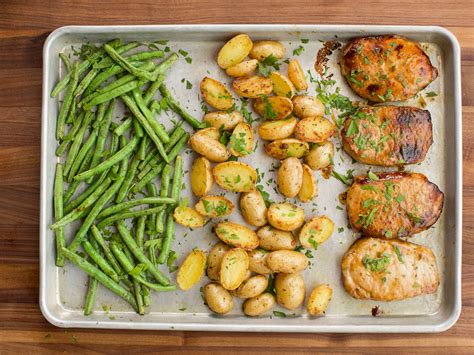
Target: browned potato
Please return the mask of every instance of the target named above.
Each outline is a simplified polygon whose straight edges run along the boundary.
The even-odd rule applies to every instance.
[[[218,164],[214,167],[213,172],[214,177],[218,185],[223,189],[235,192],[248,192],[254,190],[257,177],[257,173],[252,167],[244,163],[235,161],[230,161],[224,163]]]
[[[230,250],[223,256],[221,265],[220,276],[220,282],[223,287],[228,290],[235,290],[241,285],[244,280],[247,273],[248,268],[249,264],[249,258],[245,250],[239,248],[235,248]]]
[[[205,218],[193,208],[189,207],[179,206],[175,208],[173,215],[175,221],[179,224],[183,226],[195,229],[204,226],[206,222]]]
[[[263,61],[266,58],[271,55],[279,59],[283,58],[285,54],[286,50],[284,46],[281,42],[275,41],[271,41],[268,40],[264,41],[259,41],[255,42],[252,49],[250,53],[250,57],[259,61]]]
[[[282,160],[291,157],[301,158],[309,151],[309,147],[308,143],[302,141],[297,139],[289,138],[284,139],[276,140],[268,144],[265,148],[266,153],[272,157],[278,159]]]
[[[304,270],[308,265],[308,261],[307,257],[303,254],[299,252],[290,250],[280,250],[269,253],[266,259],[267,266],[274,272],[291,274],[299,272]]]
[[[268,225],[263,227],[262,227],[257,230],[257,235],[259,239],[259,246],[264,249],[269,251],[282,250],[294,250],[296,246],[296,242],[291,232],[279,230]]]
[[[255,249],[249,252],[248,251],[249,259],[249,270],[258,274],[263,274],[263,275],[272,273],[272,269],[271,271],[266,264],[266,259],[269,253],[260,249]]]
[[[215,128],[219,130],[223,130],[227,131],[229,130],[233,130],[237,124],[244,121],[244,119],[241,113],[237,111],[228,112],[226,111],[216,111],[214,112],[210,112],[205,115],[203,120],[210,125]]]
[[[285,196],[289,198],[292,198],[298,195],[303,183],[303,169],[301,164],[298,158],[290,157],[282,161],[281,165],[279,168],[277,176],[277,183],[279,191]]]
[[[250,60],[242,62],[226,69],[227,76],[228,75],[232,77],[238,77],[249,76],[254,73],[258,66],[258,62],[255,58]]]
[[[208,283],[204,288],[204,297],[207,304],[210,309],[214,312],[219,314],[223,314],[227,313],[231,311],[234,305],[233,298],[229,292],[220,285],[215,283]]]
[[[252,298],[247,299],[244,303],[243,308],[244,313],[248,316],[258,316],[263,314],[270,310],[274,306],[275,302],[274,296],[270,293],[264,293]]]
[[[297,206],[288,202],[284,202],[282,203],[275,203],[270,206],[268,210],[267,217],[270,224],[274,227],[281,230],[288,231],[292,231],[300,227],[304,222],[304,210]]]
[[[209,193],[212,188],[214,181],[209,160],[204,157],[199,157],[194,160],[191,169],[190,176],[191,184],[191,188],[193,192],[196,196],[203,196]]]
[[[223,162],[229,159],[230,154],[225,146],[212,136],[217,129],[212,127],[197,132],[190,137],[189,143],[190,147],[197,153],[204,156],[204,157],[213,162]]]
[[[253,151],[254,145],[254,136],[252,126],[245,122],[240,122],[234,129],[232,134],[230,138],[230,151],[233,156],[242,157],[248,155]]]
[[[269,95],[273,89],[273,85],[271,79],[261,76],[251,76],[249,77],[242,77],[238,78],[233,82],[232,86],[236,93],[242,97],[251,98],[257,98],[263,95]]]
[[[261,124],[258,128],[258,132],[261,139],[272,141],[287,138],[292,135],[296,127],[297,121],[294,117],[291,117],[283,120],[273,121],[266,121]]]
[[[269,76],[272,81],[273,85],[273,91],[277,96],[286,97],[291,99],[295,94],[295,88],[290,80],[279,72],[274,71],[272,72],[271,72]]]
[[[280,96],[273,96],[269,97],[260,98],[256,99],[253,106],[255,111],[266,120],[282,120],[286,118],[290,115],[293,110],[293,106],[292,102],[289,98]]]
[[[314,170],[318,170],[323,169],[327,167],[331,164],[334,153],[334,147],[333,143],[329,142],[325,142],[321,143],[315,143],[308,153],[304,158],[305,163],[309,166]]]
[[[294,109],[294,113],[297,117],[301,118],[318,116],[319,117],[325,115],[325,109],[324,105],[318,98],[305,95],[297,95],[292,98]]]
[[[259,239],[254,231],[242,225],[232,222],[221,222],[215,226],[215,231],[219,239],[231,246],[247,250],[251,250],[257,248],[259,243]]]
[[[315,316],[324,314],[333,296],[333,291],[330,285],[326,284],[317,286],[313,289],[307,302],[307,310],[309,314]]]
[[[218,110],[228,110],[232,108],[234,104],[234,100],[232,96],[225,86],[220,82],[214,79],[206,77],[201,81],[200,88],[201,94],[204,100],[211,106]]]
[[[203,216],[212,218],[228,216],[232,213],[234,206],[232,202],[226,198],[221,196],[209,196],[209,195],[201,198],[197,204],[195,205],[195,209]]]
[[[255,297],[263,293],[266,289],[268,285],[268,280],[266,276],[260,275],[256,275],[249,278],[242,283],[239,287],[236,292],[236,296],[240,298],[244,298],[245,299]]]
[[[286,308],[290,310],[293,310],[299,307],[303,304],[305,296],[305,287],[304,280],[301,274],[297,273],[292,274],[280,273],[276,275],[275,280],[276,300],[281,306]]]
[[[308,165],[304,164],[302,166],[302,185],[300,190],[298,194],[300,201],[305,202],[311,201],[316,196],[318,192],[318,188],[317,181],[315,178],[311,169]]]
[[[307,222],[305,224],[302,228],[299,235],[299,239],[302,246],[308,249],[312,248],[317,249],[320,244],[321,244],[329,238],[333,232],[334,228],[334,224],[332,220],[324,215],[320,216],[314,217]]]
[[[219,281],[220,277],[220,271],[223,257],[227,251],[231,249],[228,245],[221,242],[217,242],[210,251],[208,255],[207,262],[207,274],[208,278],[214,281]]]
[[[267,208],[264,200],[259,190],[253,190],[242,194],[240,198],[240,206],[242,215],[246,222],[251,225],[259,227],[265,225],[267,222]]]
[[[217,63],[221,68],[226,69],[238,64],[244,60],[249,54],[252,48],[253,43],[249,36],[245,34],[239,34],[228,41],[220,50],[217,57]]]
[[[180,267],[177,276],[177,283],[180,288],[184,291],[188,290],[194,286],[198,282],[202,276],[204,272],[206,263],[206,255],[202,251],[198,250],[193,250],[186,258]]]
[[[307,81],[302,68],[298,60],[296,59],[291,59],[288,65],[288,76],[292,83],[293,83],[297,90],[306,90],[308,87]]]
[[[308,117],[304,118],[297,123],[295,131],[295,137],[305,142],[321,143],[327,140],[338,132],[336,126],[327,119],[319,116],[315,116],[313,117]]]

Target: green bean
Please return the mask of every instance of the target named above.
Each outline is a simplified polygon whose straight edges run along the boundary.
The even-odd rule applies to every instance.
[[[144,135],[144,131],[141,125],[137,119],[134,119],[133,121],[134,131],[136,136],[140,138],[142,138]]]
[[[131,42],[114,49],[118,52],[116,53],[122,54],[131,50],[141,45],[137,42]],[[114,64],[114,63],[113,59],[108,56],[95,65],[98,69],[104,69]],[[131,57],[126,57],[129,58]]]
[[[165,209],[164,205],[156,207],[145,209],[126,212],[121,212],[110,216],[101,221],[97,226],[101,230],[106,226],[111,225],[115,222],[121,220],[142,216],[146,216],[155,213],[159,212]]]
[[[63,216],[63,167],[61,163],[57,163],[56,168],[54,184],[54,217],[56,221],[60,220]],[[60,228],[55,231],[56,239],[56,266],[60,267],[64,266],[64,257],[60,252],[61,248],[65,246],[65,239],[64,228]]]
[[[106,243],[101,233],[95,225],[92,225],[91,228],[92,235],[94,239],[99,245],[102,249],[106,258],[117,274],[122,274],[122,269],[116,260],[111,251],[109,247]]]
[[[98,174],[114,165],[122,160],[126,160],[138,143],[138,138],[134,136],[126,146],[121,149],[111,157],[97,165],[97,166],[91,169],[79,174],[74,177],[75,180],[84,180],[90,177]]]
[[[163,169],[162,173],[161,182],[160,193],[160,197],[164,198],[168,196],[169,192],[170,183],[171,177],[171,167],[170,165],[166,165]],[[162,233],[164,229],[165,210],[163,210],[157,215],[155,228],[158,233]]]
[[[99,285],[99,281],[95,278],[91,276],[89,276],[89,280],[88,291],[86,296],[86,300],[84,306],[84,315],[86,316],[91,314],[92,313],[92,309],[94,305],[95,300],[98,286]]]
[[[77,102],[76,100],[72,100],[71,105],[66,121],[67,124],[72,124],[74,121],[76,116],[77,110]]]
[[[113,89],[118,87],[131,81],[136,79],[136,77],[135,76],[131,74],[127,74],[116,80],[106,86],[97,89],[96,92],[99,94],[113,90]],[[140,67],[141,69],[146,70],[150,70],[154,68],[155,68],[155,66],[153,62],[147,62],[141,66]]]
[[[125,58],[129,61],[140,61],[144,60],[157,58],[161,58],[164,56],[164,52],[160,50],[157,50],[153,51],[145,51],[139,52]]]
[[[112,180],[108,176],[103,182],[103,183],[98,186],[81,204],[70,212],[65,216],[54,223],[50,228],[54,230],[64,226],[80,218],[84,210],[85,210],[91,206],[101,197],[104,192],[109,186]]]
[[[162,143],[158,137],[153,129],[148,122],[148,121],[142,114],[132,98],[127,95],[122,95],[121,98],[132,113],[139,121],[142,126],[148,135],[155,144],[158,152],[167,163],[169,160]]]
[[[143,250],[144,246],[144,237],[145,227],[145,223],[147,216],[140,216],[138,219],[136,227],[136,241],[138,246]]]
[[[110,103],[105,112],[103,116],[103,120],[100,120],[100,127],[98,132],[98,136],[95,149],[90,166],[92,168],[96,167],[101,159],[103,153],[103,149],[105,144],[112,118],[115,104],[115,98]],[[101,108],[106,106],[102,103],[99,107],[97,117],[100,118],[99,113],[100,115]]]
[[[66,74],[64,78],[58,82],[52,91],[50,96],[52,98],[56,97],[59,93],[67,87],[70,80],[73,76],[73,72],[71,71]],[[91,64],[92,63],[88,60],[84,60],[83,62],[79,64],[78,72],[78,76],[79,76],[87,70]]]
[[[119,54],[109,45],[105,44],[104,47],[105,50],[114,61],[130,73],[143,80],[152,81],[156,80],[156,76],[149,72],[135,66],[130,62]]]
[[[140,171],[146,167],[148,166],[149,161],[150,161],[155,158],[156,158],[159,160],[162,158],[157,158],[156,149],[155,147],[151,147],[149,151],[147,152],[144,160],[139,164],[138,169]]]
[[[171,67],[179,58],[177,54],[173,52],[169,57],[159,64],[153,72],[155,79],[152,81],[156,81],[159,75],[162,75],[166,73]]]
[[[146,204],[149,205],[171,205],[176,204],[176,200],[174,200],[169,197],[145,197],[143,198],[135,199],[120,203],[109,207],[103,210],[97,217],[99,219],[109,216],[127,209]]]
[[[114,134],[120,136],[127,132],[129,130],[133,123],[133,121],[132,117],[129,117],[122,121],[122,123],[114,130]]]
[[[164,83],[159,88],[161,93],[166,100],[167,104],[174,112],[178,114],[195,129],[201,129],[206,127],[206,123],[198,120],[191,115],[182,108],[179,104],[173,97],[171,93]]]
[[[155,198],[159,196],[156,184],[153,182],[151,181],[147,183],[147,195],[151,198]],[[154,227],[156,223],[156,214],[153,214],[148,217],[151,225]],[[154,231],[150,230],[148,233],[150,234],[150,238],[154,239],[153,238],[155,234]],[[153,233],[153,234],[150,233],[154,232]]]
[[[168,256],[174,236],[174,223],[173,216],[170,212],[170,214],[168,214],[167,219],[165,233],[161,250],[158,260],[159,265],[160,264],[164,264],[168,257]]]
[[[99,253],[92,245],[88,240],[84,240],[82,244],[84,250],[103,272],[109,276],[110,278],[116,282],[119,282],[119,277],[118,275],[113,268]]]
[[[136,155],[132,160],[130,165],[123,183],[117,194],[115,201],[117,203],[121,203],[125,198],[128,192],[134,178],[136,174],[137,167],[140,161],[139,160]],[[101,218],[100,215],[99,218]]]
[[[148,109],[144,101],[140,90],[137,88],[132,91],[133,98],[138,107],[158,137],[163,143],[169,142],[169,137],[164,127],[157,121],[155,119],[152,114]]]
[[[141,141],[137,155],[138,160],[140,161],[139,163],[145,159],[147,148],[150,142],[148,136],[144,136]]]
[[[150,103],[150,102],[156,93],[163,82],[165,78],[165,74],[162,74],[158,76],[157,80],[156,80],[152,82],[147,90],[143,99],[147,107]]]
[[[67,115],[68,115],[71,104],[73,100],[73,93],[77,85],[78,79],[78,63],[76,62],[73,70],[73,74],[72,79],[68,86],[64,99],[60,108],[59,114],[57,119],[56,134],[56,139],[61,141],[64,137],[64,127],[66,120]]]
[[[85,113],[86,112],[82,112],[73,124],[72,128],[70,130],[56,150],[56,156],[60,157],[61,156],[62,156],[67,149],[67,148],[69,144],[82,126],[82,121],[84,117]]]
[[[67,248],[62,248],[62,252],[64,255],[66,257],[90,276],[94,277],[106,287],[119,296],[131,304],[134,309],[137,310],[137,306],[133,294],[128,291],[120,285],[111,279],[99,269],[78,255],[71,251]]]
[[[107,175],[108,171],[104,171],[98,179],[94,181],[92,185],[88,186],[88,188],[82,193],[74,199],[71,203],[67,203],[65,197],[64,201],[65,207],[63,212],[67,214],[77,207],[101,185],[105,179]],[[71,184],[71,185],[75,183],[80,183],[80,181],[74,180]],[[67,201],[69,200],[68,198]]]
[[[138,80],[134,80],[114,89],[110,91],[105,92],[95,97],[90,101],[86,102],[84,105],[84,110],[90,110],[94,106],[101,103],[105,102],[129,92],[136,88],[140,87],[144,83]]]
[[[71,71],[73,68],[68,57],[63,53],[59,53],[59,56],[61,60],[65,66],[66,70],[66,72],[71,72]]]
[[[135,278],[133,281],[134,290],[134,294],[135,296],[138,309],[138,313],[141,315],[144,315],[145,313],[143,297],[141,293],[141,284]]]
[[[80,166],[88,152],[91,151],[93,155],[93,148],[95,143],[97,139],[98,131],[97,129],[94,129],[80,149],[78,153],[75,158],[68,175],[68,181],[71,181],[74,176],[78,171]]]
[[[75,91],[74,92],[74,97],[76,98],[82,95],[87,88],[98,74],[99,70],[95,68],[92,68],[84,77],[77,87]]]
[[[152,263],[145,255],[138,246],[135,241],[131,236],[126,226],[122,220],[116,223],[117,228],[122,239],[132,253],[139,262],[145,264],[149,271],[158,282],[167,287],[170,283],[169,279],[155,267]],[[147,286],[151,288],[148,284]]]

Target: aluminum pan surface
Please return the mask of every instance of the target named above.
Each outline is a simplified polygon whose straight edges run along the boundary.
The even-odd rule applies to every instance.
[[[44,51],[41,195],[41,275],[40,302],[43,313],[50,322],[62,327],[90,327],[113,328],[252,331],[351,332],[422,332],[445,330],[455,322],[460,312],[461,219],[461,128],[459,58],[459,47],[454,37],[447,31],[438,27],[370,26],[217,25],[139,26],[66,27],[53,32],[45,43]],[[340,278],[340,258],[356,238],[347,227],[346,212],[338,209],[338,193],[345,191],[345,186],[335,179],[326,180],[316,173],[319,183],[319,195],[315,200],[317,205],[305,204],[306,215],[328,214],[336,223],[336,229],[332,237],[315,252],[311,268],[305,272],[306,289],[311,289],[315,284],[326,282],[333,286],[335,293],[326,317],[316,319],[305,316],[286,318],[264,317],[256,319],[243,317],[238,300],[231,315],[220,317],[211,314],[202,301],[199,287],[207,282],[205,278],[189,292],[154,293],[149,315],[139,317],[124,303],[107,290],[101,288],[93,315],[87,318],[82,315],[82,306],[88,278],[70,263],[62,270],[54,266],[54,237],[47,227],[52,221],[52,193],[55,159],[54,129],[58,103],[48,95],[60,76],[58,53],[86,41],[101,42],[117,37],[127,40],[147,40],[170,39],[172,49],[184,48],[194,60],[192,66],[182,61],[172,69],[167,81],[178,97],[198,116],[202,115],[196,89],[202,77],[208,75],[230,84],[229,78],[215,64],[215,53],[230,35],[245,31],[254,39],[279,39],[286,44],[288,57],[299,46],[301,37],[311,39],[299,59],[304,69],[313,69],[315,55],[321,44],[318,40],[334,39],[335,34],[341,42],[351,37],[370,34],[393,33],[404,35],[426,44],[431,59],[440,71],[440,77],[425,90],[440,94],[433,100],[427,99],[427,106],[433,117],[434,142],[424,163],[408,169],[424,173],[444,191],[446,199],[443,213],[435,227],[414,237],[411,241],[431,247],[437,256],[441,277],[441,286],[436,294],[390,303],[354,300],[345,293]],[[204,229],[191,232],[179,227],[176,231],[177,238],[174,249],[180,254],[179,262],[195,245],[207,250],[216,240],[208,226]],[[273,175],[271,166],[278,162],[264,155],[262,141],[257,151],[248,158],[242,159],[265,173],[264,182]],[[365,173],[368,167],[361,164],[352,164],[346,153],[336,152],[336,170],[342,172],[354,168],[356,173]],[[329,64],[343,95],[356,98],[342,79],[337,66],[337,58],[334,54]],[[383,310],[383,317],[374,318],[369,315],[376,304]],[[263,185],[276,201],[283,200],[274,194],[272,185]],[[185,154],[185,169],[189,169],[193,154]],[[193,91],[187,91],[182,77],[193,83]],[[233,213],[230,220],[241,221],[239,213]],[[406,104],[419,105],[419,98]],[[113,305],[111,310],[103,311],[102,305],[109,307]],[[337,227],[344,227],[344,231],[338,234]],[[308,92],[314,95],[314,83]],[[213,193],[222,192],[214,186]],[[228,194],[236,202],[236,195]],[[193,196],[188,190],[183,195]]]

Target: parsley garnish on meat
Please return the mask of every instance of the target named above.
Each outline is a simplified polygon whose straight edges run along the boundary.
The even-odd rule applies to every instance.
[[[386,267],[387,267],[391,260],[391,255],[386,253],[384,253],[381,257],[375,258],[370,258],[366,255],[362,260],[362,262],[365,268],[371,270],[369,271],[378,272],[382,272],[386,271]]]

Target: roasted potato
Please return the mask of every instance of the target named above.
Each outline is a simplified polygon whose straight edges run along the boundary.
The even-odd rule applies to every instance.
[[[255,297],[263,293],[266,289],[268,285],[268,280],[266,276],[260,275],[256,275],[249,278],[242,283],[236,291],[236,296],[245,299]]]
[[[248,155],[253,151],[254,145],[254,136],[252,126],[245,122],[240,122],[234,129],[230,138],[230,151],[233,156],[241,157]]]
[[[260,124],[258,128],[258,133],[261,139],[270,141],[283,139],[288,137],[292,135],[296,127],[297,121],[294,117],[291,117],[283,120],[273,121],[266,121]]]
[[[222,196],[209,196],[209,195],[201,198],[195,206],[196,211],[203,215],[203,216],[212,218],[228,216],[232,213],[234,206],[232,202],[226,198]]]
[[[326,119],[320,116],[314,116],[312,117],[307,117],[300,120],[297,124],[295,130],[295,137],[300,140],[306,142],[321,143],[327,140],[338,132],[336,127],[333,123]]]
[[[305,95],[297,95],[292,98],[293,105],[294,109],[294,113],[297,117],[301,118],[310,117],[316,117],[314,116],[320,117],[325,114],[325,108],[322,102],[318,98]]]
[[[283,58],[285,54],[286,50],[284,46],[281,42],[275,41],[266,40],[264,41],[259,41],[255,42],[249,55],[250,57],[259,61],[262,61],[271,55],[279,59]]]
[[[204,136],[214,140],[219,140],[221,135],[220,130],[214,127],[209,127],[207,128],[201,129],[192,135],[197,137],[202,136]]]
[[[220,277],[220,271],[221,267],[222,259],[226,252],[232,248],[226,244],[222,242],[217,242],[209,252],[207,260],[207,274],[208,278],[214,281],[219,281]]]
[[[223,256],[221,265],[220,276],[220,282],[223,287],[228,290],[234,290],[238,288],[242,283],[246,277],[249,264],[249,258],[245,250],[239,248],[235,248],[230,250]]]
[[[294,250],[296,246],[296,241],[291,232],[276,229],[271,226],[267,225],[262,227],[257,230],[257,235],[259,239],[259,246],[264,249],[269,251],[282,250]]]
[[[233,81],[232,86],[236,93],[242,97],[251,98],[257,98],[263,95],[269,95],[273,89],[273,85],[271,79],[261,76],[252,76],[248,77],[240,77]]]
[[[212,127],[197,132],[190,137],[189,143],[190,147],[197,153],[203,156],[209,160],[213,162],[223,162],[229,159],[230,154],[226,147],[212,136],[209,136],[218,130]]]
[[[307,202],[312,200],[313,198],[317,196],[318,191],[318,187],[316,178],[315,178],[311,169],[308,165],[302,163],[302,185],[300,190],[298,194],[298,198],[303,202]]]
[[[308,249],[312,248],[317,249],[320,244],[321,244],[329,238],[333,232],[334,228],[334,224],[332,220],[324,215],[311,218],[310,220],[305,223],[300,232],[299,236],[299,240],[302,246]]]
[[[204,77],[200,84],[200,88],[201,94],[204,100],[211,106],[218,110],[228,110],[232,108],[234,104],[234,100],[231,94],[225,86],[220,82],[214,79],[208,77]]]
[[[263,314],[270,310],[274,306],[275,302],[274,296],[270,293],[264,293],[255,297],[247,299],[243,305],[243,311],[245,315],[250,316],[258,316]]]
[[[293,84],[287,77],[276,71],[272,71],[269,76],[272,81],[273,85],[273,91],[277,96],[286,97],[290,99],[295,95],[295,88]]]
[[[277,183],[280,193],[289,198],[292,198],[298,195],[303,183],[303,169],[301,164],[298,158],[290,157],[282,161],[277,174]]]
[[[203,274],[206,266],[206,255],[202,251],[198,250],[193,250],[185,259],[181,265],[178,271],[177,278],[177,283],[181,290],[185,291],[191,288],[199,281]]]
[[[301,158],[309,151],[309,147],[308,143],[302,141],[297,139],[289,138],[284,139],[276,140],[268,144],[265,148],[266,153],[272,157],[278,159],[282,160],[291,157]]]
[[[226,111],[216,111],[214,112],[209,112],[204,116],[203,121],[207,123],[213,127],[219,130],[229,131],[234,129],[238,123],[245,121],[241,113],[237,111],[228,112]]]
[[[238,64],[242,62],[249,54],[253,46],[253,43],[249,36],[245,34],[239,34],[228,41],[224,45],[220,50],[217,57],[217,63],[221,68],[226,69]]]
[[[252,167],[244,163],[235,161],[230,161],[224,163],[218,164],[214,167],[213,172],[214,177],[218,185],[223,189],[235,192],[248,192],[254,190],[257,177],[257,173]]]
[[[267,222],[267,208],[264,200],[259,190],[253,190],[249,192],[243,193],[240,198],[240,206],[242,215],[246,222],[251,225],[259,227],[265,225]]]
[[[288,68],[288,76],[291,81],[298,91],[299,90],[306,90],[308,87],[307,81],[303,70],[298,60],[297,59],[293,59],[289,61]]]
[[[281,96],[273,96],[269,97],[261,97],[255,100],[253,107],[256,112],[266,120],[282,120],[286,118],[290,115],[293,110],[293,106],[292,102],[289,98]]]
[[[329,166],[332,162],[332,158],[334,155],[334,147],[333,143],[329,142],[324,142],[322,143],[318,143],[314,144],[312,148],[310,149],[308,153],[304,158],[305,163],[309,166],[314,170],[320,170],[325,168]]]
[[[191,184],[191,188],[193,192],[196,196],[203,196],[209,193],[212,188],[214,181],[209,160],[204,157],[199,157],[194,160],[191,168],[190,175]]]
[[[174,210],[173,216],[175,221],[179,224],[183,226],[195,229],[204,226],[206,222],[205,218],[193,208],[189,207],[181,206],[177,206]]]
[[[311,293],[307,302],[307,310],[309,314],[315,316],[324,314],[333,296],[333,291],[330,285],[326,284],[317,286],[313,289]]]
[[[207,304],[210,309],[214,312],[220,314],[224,314],[230,312],[233,308],[234,303],[233,298],[229,292],[224,288],[220,285],[215,283],[208,283],[204,288],[204,297]]]
[[[300,227],[304,222],[304,210],[297,206],[288,202],[281,203],[275,203],[270,206],[267,213],[267,217],[270,224],[275,228],[285,231],[292,231]]]
[[[221,222],[215,226],[215,231],[219,239],[229,245],[247,250],[251,250],[257,248],[259,243],[259,240],[255,232],[245,226],[232,222]]]
[[[258,62],[255,58],[250,60],[242,62],[226,69],[227,76],[228,75],[232,77],[238,77],[249,76],[254,73],[258,66]]]
[[[290,274],[282,273],[278,273],[275,278],[275,283],[276,299],[277,303],[286,308],[290,310],[293,310],[299,307],[303,304],[305,296],[305,287],[304,280],[301,274],[297,273]]]
[[[259,249],[255,249],[253,250],[248,252],[249,258],[249,270],[258,274],[268,274],[272,273],[272,269],[271,271],[266,264],[266,259],[269,253],[263,250]]]
[[[302,271],[307,268],[308,264],[308,260],[306,256],[300,252],[289,250],[277,250],[279,251],[274,251],[268,254],[266,261],[268,268],[272,270],[273,272],[290,274],[295,273]]]

